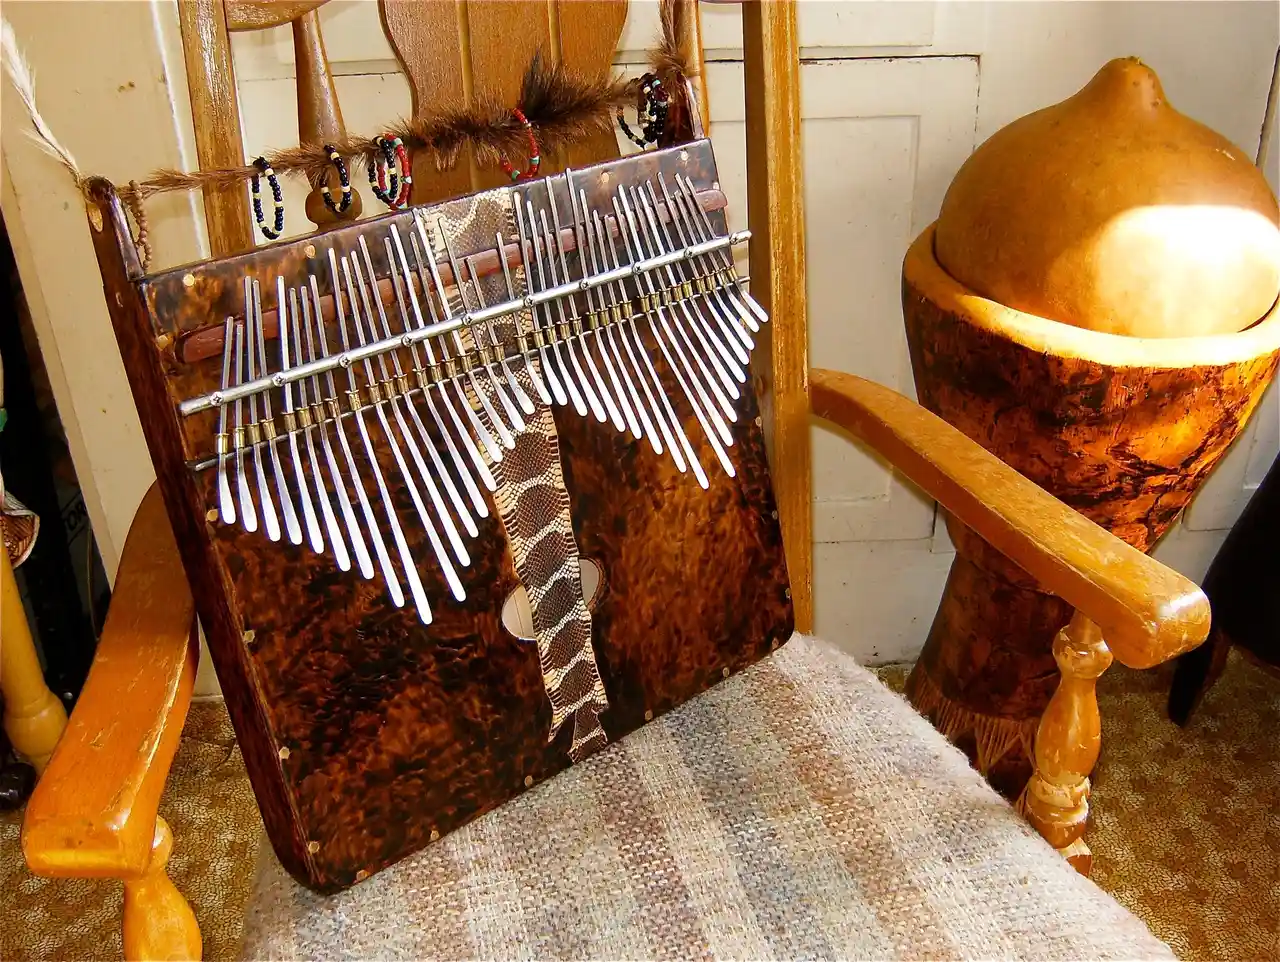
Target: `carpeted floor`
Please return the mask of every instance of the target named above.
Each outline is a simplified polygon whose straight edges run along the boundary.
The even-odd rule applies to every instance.
[[[1104,750],[1096,776],[1088,841],[1094,852],[1094,879],[1137,914],[1185,960],[1219,959],[1234,962],[1280,958],[1280,680],[1235,656],[1185,733],[1168,722],[1163,709],[1172,669],[1137,672],[1117,667],[1104,676],[1100,700],[1104,722]],[[229,723],[219,703],[194,705],[161,808],[178,841],[169,867],[175,882],[191,901],[203,931],[206,960],[235,957],[261,825]],[[32,877],[22,864],[19,846],[20,813],[0,814],[0,960],[120,959],[119,924],[122,897],[119,883],[49,881]],[[903,670],[885,669],[880,674],[888,685],[901,689]]]

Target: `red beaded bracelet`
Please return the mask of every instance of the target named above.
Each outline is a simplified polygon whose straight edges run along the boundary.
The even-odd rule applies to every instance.
[[[500,158],[500,166],[512,181],[529,180],[537,176],[540,165],[540,155],[535,133],[532,125],[520,108],[515,108],[512,112],[513,116],[524,126],[528,137],[529,147],[529,168],[525,171],[517,171],[505,156]]]

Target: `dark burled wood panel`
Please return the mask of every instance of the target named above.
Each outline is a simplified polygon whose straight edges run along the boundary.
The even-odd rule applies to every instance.
[[[1237,363],[1181,367],[1116,367],[1085,359],[1032,350],[939,306],[904,276],[903,303],[911,358],[920,402],[1045,489],[1140,550],[1149,551],[1181,513],[1252,414],[1276,368],[1279,355],[1274,351]],[[1073,612],[961,526],[948,519],[957,555],[940,607],[908,689],[919,706],[925,677],[944,700],[942,710],[926,706],[932,717],[973,754],[974,725],[1020,724],[1039,717],[1059,681],[1050,651],[1054,636]],[[1031,771],[1023,746],[1015,744],[990,777],[1006,794],[1017,795]]]
[[[241,312],[239,280],[246,270],[261,280],[265,307],[275,307],[274,277],[281,272],[294,283],[324,258],[324,243],[346,252],[367,232],[378,272],[385,275],[380,239],[393,215],[124,285],[133,311],[113,311],[131,379],[152,449],[215,662],[273,845],[290,874],[321,892],[343,888],[493,808],[568,765],[568,727],[548,746],[550,715],[534,643],[512,637],[501,624],[501,606],[518,583],[492,501],[478,537],[467,542],[473,563],[460,572],[468,598],[462,605],[451,599],[420,526],[404,524],[435,618],[424,628],[411,607],[394,608],[381,580],[340,573],[331,558],[231,526],[206,524],[205,512],[216,505],[214,471],[193,474],[183,460],[208,455],[216,426],[212,412],[180,422],[176,402],[216,387],[221,358],[182,363],[180,338]],[[747,392],[739,402],[731,454],[738,476],[726,478],[685,404],[685,428],[712,480],[707,493],[647,445],[565,409],[555,411],[575,532],[583,555],[600,564],[605,581],[594,605],[593,636],[611,706],[602,719],[612,741],[757,659],[791,635],[793,621],[782,547],[754,396]],[[636,184],[659,169],[685,171],[705,190],[716,178],[709,145],[702,143],[582,172],[581,183],[598,202],[621,179]],[[367,421],[402,524],[416,514],[372,410]],[[99,244],[105,278],[128,243],[128,232]],[[366,459],[351,418],[347,419],[353,454],[362,467]],[[656,363],[674,398],[678,390],[659,357]],[[325,293],[327,270],[316,273]]]

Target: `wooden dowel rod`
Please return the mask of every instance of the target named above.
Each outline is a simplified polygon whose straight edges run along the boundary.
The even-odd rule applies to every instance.
[[[218,319],[215,324],[190,333],[181,339],[176,352],[183,363],[193,363],[221,355],[223,349],[224,319]],[[484,277],[501,271],[502,267],[496,247],[468,256],[479,276]],[[710,189],[697,192],[697,199],[703,209],[709,212],[725,209],[728,200],[721,190]],[[275,308],[263,311],[263,326],[266,339],[275,339],[278,335],[278,314]],[[437,268],[447,291],[455,291],[457,286],[451,267],[447,261],[437,261]],[[394,304],[393,282],[389,276],[377,280],[378,293],[384,304]],[[336,316],[332,294],[325,294],[320,297],[321,318],[330,322]],[[504,245],[503,254],[509,267],[514,268],[520,264],[519,242]],[[560,240],[566,252],[576,250],[576,236],[573,227],[561,227]],[[657,211],[662,223],[671,222],[665,203],[659,202]],[[611,215],[603,220],[612,237],[618,235],[617,226]],[[410,280],[420,298],[423,290],[414,271]],[[430,324],[430,317],[423,303],[424,320]],[[298,277],[290,285],[302,283],[303,278]],[[532,250],[526,250],[526,256],[532,261]]]

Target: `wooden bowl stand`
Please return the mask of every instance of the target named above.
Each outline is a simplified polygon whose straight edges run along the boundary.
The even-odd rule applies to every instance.
[[[1280,361],[1280,306],[1243,332],[1195,338],[1137,338],[1098,333],[1023,313],[978,296],[952,279],[935,260],[932,226],[912,244],[903,267],[903,307],[912,363],[920,402],[1052,494],[1141,551],[1148,552],[1179,515],[1251,416]],[[966,752],[995,787],[1011,799],[1019,795],[1031,773],[1030,752],[1038,722],[1059,680],[1051,648],[1055,634],[1069,621],[1073,611],[949,516],[947,529],[958,549],[935,620],[906,690],[911,703]]]

